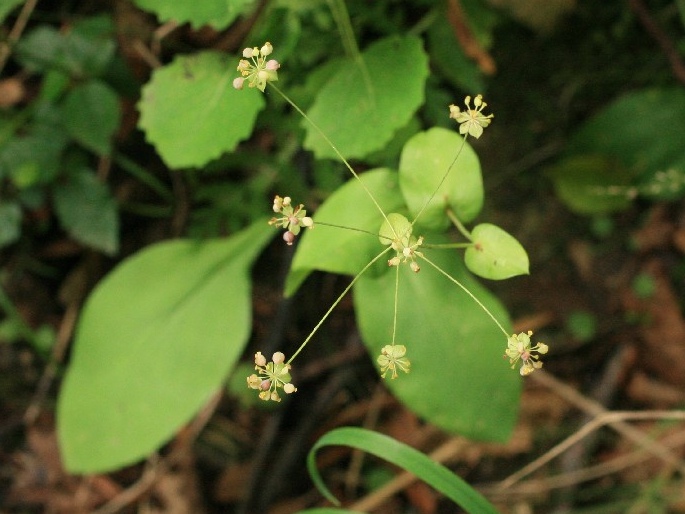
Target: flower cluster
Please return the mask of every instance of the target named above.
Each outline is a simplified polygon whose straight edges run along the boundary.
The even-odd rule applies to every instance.
[[[278,61],[272,59],[267,61],[266,57],[270,55],[273,51],[271,43],[267,42],[260,48],[245,48],[242,54],[245,59],[241,59],[237,68],[241,76],[233,80],[233,87],[238,90],[242,89],[246,79],[249,87],[257,87],[260,91],[264,92],[267,82],[274,82],[278,80],[277,70],[281,67]]]
[[[260,352],[256,352],[254,361],[255,363],[255,370],[259,373],[250,375],[247,379],[248,388],[259,390],[259,399],[266,401],[270,400],[280,402],[281,399],[277,389],[282,388],[286,394],[290,394],[298,390],[291,382],[290,369],[290,364],[284,363],[285,357],[282,352],[277,352],[273,354],[272,361],[267,363],[266,359]]]
[[[398,369],[408,374],[410,370],[410,360],[403,356],[406,354],[406,347],[403,345],[392,345],[386,345],[381,349],[381,354],[377,359],[381,372],[381,377],[384,379],[388,371],[391,371],[391,378],[394,379],[398,377]]]
[[[306,212],[302,203],[295,207],[292,206],[290,197],[282,197],[275,195],[273,206],[273,211],[282,215],[281,217],[274,217],[268,222],[271,225],[287,229],[283,236],[284,241],[289,245],[293,244],[295,237],[299,234],[301,227],[312,228],[314,223],[311,217],[306,216]]]
[[[415,272],[420,272],[420,267],[416,260],[417,256],[422,256],[421,252],[416,250],[423,244],[423,236],[421,236],[417,239],[413,239],[413,241],[394,241],[391,244],[392,248],[397,252],[396,256],[388,260],[388,266],[397,266],[401,263],[409,262],[410,269]]]
[[[514,334],[508,338],[508,347],[505,353],[505,357],[509,357],[512,370],[520,359],[521,361],[520,375],[524,376],[528,375],[537,369],[542,368],[543,364],[540,360],[540,356],[534,354],[535,352],[539,354],[546,354],[548,351],[548,346],[540,342],[533,346],[531,341],[532,331],[525,333]]]
[[[459,129],[460,134],[469,134],[477,139],[482,135],[483,131],[491,122],[494,114],[485,115],[481,112],[488,104],[482,100],[482,95],[475,96],[474,102],[475,108],[472,109],[470,104],[471,100],[470,96],[465,97],[465,102],[467,109],[462,112],[459,107],[453,104],[449,106],[450,113],[449,117],[454,119],[460,124]]]

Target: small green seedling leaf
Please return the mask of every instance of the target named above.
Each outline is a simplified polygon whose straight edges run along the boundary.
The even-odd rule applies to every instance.
[[[231,86],[237,74],[234,63],[238,60],[229,59],[217,52],[206,51],[190,56],[179,56],[170,64],[155,71],[150,82],[143,89],[142,98],[138,106],[141,113],[139,125],[146,133],[146,137],[155,147],[166,164],[171,168],[200,167],[224,153],[233,150],[241,140],[247,138],[252,131],[257,114],[265,106],[262,94],[254,89],[239,92]]]
[[[449,225],[449,221],[445,214],[446,208],[451,208],[463,223],[470,221],[480,212],[483,202],[483,189],[480,165],[477,156],[469,144],[464,142],[456,131],[439,128],[434,128],[413,136],[403,148],[400,160],[400,186],[412,216],[417,216],[425,204],[429,200],[448,169],[454,164],[448,176],[416,223],[433,231],[445,230]],[[456,162],[454,162],[462,143],[464,146]]]
[[[71,362],[58,398],[57,421],[61,452],[66,468],[72,473],[102,473],[120,468],[144,458],[171,438],[178,429],[192,418],[218,389],[241,354],[250,332],[251,314],[249,266],[274,233],[265,220],[260,220],[251,227],[226,239],[207,241],[175,240],[155,244],[125,260],[100,282],[86,302],[78,324]]]
[[[252,4],[255,0],[203,0],[199,2],[192,0],[176,0],[172,1],[164,0],[134,0],[135,4],[142,9],[154,12],[161,22],[174,21],[180,24],[190,23],[193,28],[197,29],[205,25],[209,25],[218,30],[224,29],[229,25]]]
[[[65,183],[56,183],[53,192],[54,203],[56,212],[62,226],[74,239],[109,255],[113,255],[117,253],[119,246],[119,222],[117,204],[106,185],[99,181],[92,170],[80,169],[71,173]]]
[[[110,87],[99,81],[93,80],[74,87],[67,95],[62,106],[63,121],[68,133],[77,141],[90,150],[100,155],[110,155],[112,138],[120,123],[120,112],[118,96]]]
[[[356,179],[350,179],[346,184],[334,192],[313,214],[314,228],[305,230],[295,255],[286,283],[285,291],[287,295],[292,295],[312,271],[317,270],[350,275],[356,274],[383,249],[376,235],[383,220],[382,215]],[[373,194],[380,206],[387,212],[396,211],[404,207],[397,182],[397,173],[387,169],[369,170],[361,175],[360,179]],[[328,223],[350,227],[365,231],[347,230],[316,224]]]
[[[388,436],[362,428],[352,427],[343,427],[332,430],[321,437],[310,450],[307,460],[307,467],[312,480],[320,492],[335,505],[341,504],[326,486],[318,470],[316,463],[316,453],[319,449],[329,446],[346,446],[369,453],[387,461],[411,473],[444,495],[467,512],[473,514],[497,514],[496,508],[479,493],[447,468],[415,449]]]
[[[401,241],[408,241],[412,233],[412,225],[406,217],[397,213],[390,213],[383,222],[379,231],[379,241],[384,245],[388,245],[398,238]]]
[[[398,37],[392,36],[381,40],[373,44],[362,54],[364,65],[352,60],[347,61],[321,90],[308,113],[309,118],[328,136],[346,158],[361,158],[384,147],[393,137],[396,131],[405,127],[424,100],[424,87],[428,72],[427,56],[423,50],[421,40],[415,36]],[[315,128],[305,120],[303,125],[307,131],[304,146],[314,152],[317,158],[337,158],[337,154]]]
[[[501,280],[520,275],[529,274],[529,261],[527,253],[520,243],[512,236],[497,226],[488,223],[476,225],[471,234],[473,245],[467,248],[464,259],[469,270],[482,277],[493,280]]]

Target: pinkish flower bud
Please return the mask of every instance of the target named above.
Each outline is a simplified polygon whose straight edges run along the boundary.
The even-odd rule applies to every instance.
[[[238,90],[242,90],[243,88],[244,80],[246,80],[242,77],[239,77],[233,80],[233,87]]]
[[[270,71],[275,71],[279,69],[280,67],[280,63],[276,60],[270,60],[266,62],[265,68]]]
[[[265,356],[262,355],[260,351],[255,354],[254,360],[255,364],[262,367],[266,365],[266,360]]]
[[[284,362],[285,360],[285,355],[281,352],[275,352],[272,357],[272,361],[276,364],[280,364]]]
[[[261,382],[260,387],[263,391],[267,391],[270,389],[271,385],[271,381],[267,379],[266,379]]]
[[[296,235],[289,231],[286,231],[283,235],[283,239],[288,245],[292,245],[295,239]]]

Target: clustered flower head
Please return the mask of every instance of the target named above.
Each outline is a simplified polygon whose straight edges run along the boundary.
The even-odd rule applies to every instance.
[[[272,59],[267,61],[267,57],[274,51],[271,43],[267,42],[260,48],[255,47],[244,49],[242,54],[245,59],[241,59],[237,68],[241,76],[233,80],[233,87],[238,90],[242,89],[246,79],[250,88],[257,87],[260,91],[264,92],[267,82],[274,82],[278,80],[277,70],[281,67],[278,61]]]
[[[465,101],[466,107],[466,111],[461,111],[459,107],[453,104],[449,106],[450,113],[449,117],[456,120],[460,124],[459,129],[460,134],[469,134],[477,139],[482,135],[483,131],[491,122],[494,114],[485,115],[481,112],[488,104],[482,100],[482,95],[475,96],[474,102],[475,108],[472,109],[470,104],[471,100],[471,96],[466,96]]]
[[[408,374],[410,370],[410,360],[403,356],[406,354],[406,347],[403,345],[396,345],[386,345],[381,349],[381,354],[377,359],[378,364],[380,365],[381,377],[384,378],[389,370],[391,373],[391,378],[394,379],[398,377],[398,369]]]
[[[255,370],[259,373],[250,375],[247,379],[247,383],[249,388],[260,391],[258,396],[261,400],[268,401],[270,400],[280,402],[281,398],[277,390],[282,388],[286,394],[290,394],[298,390],[291,382],[291,377],[289,372],[291,368],[290,364],[285,363],[285,355],[281,352],[277,352],[273,354],[272,361],[267,363],[266,358],[260,352],[256,352],[254,361],[255,363]]]
[[[508,347],[505,353],[505,357],[509,357],[512,370],[520,359],[521,362],[520,374],[525,377],[537,369],[542,368],[543,364],[540,360],[540,356],[534,353],[545,354],[548,352],[548,346],[540,342],[533,346],[531,341],[532,331],[525,333],[514,334],[508,338]]]
[[[293,244],[295,237],[299,234],[301,227],[312,228],[314,223],[311,217],[306,216],[306,211],[303,204],[293,207],[291,202],[291,198],[287,196],[283,197],[276,195],[273,204],[273,212],[281,214],[281,217],[273,217],[268,224],[287,229],[283,236],[284,241],[289,245]]]
[[[399,266],[400,264],[409,262],[410,269],[417,273],[420,271],[420,267],[416,259],[417,256],[422,256],[422,253],[416,250],[423,244],[424,239],[422,235],[418,239],[412,238],[406,241],[402,239],[391,243],[392,248],[397,252],[396,256],[388,260],[388,266]]]

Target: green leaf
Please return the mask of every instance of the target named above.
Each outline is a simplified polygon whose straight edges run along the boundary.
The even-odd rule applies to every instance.
[[[474,245],[467,248],[464,258],[467,268],[474,273],[484,278],[495,280],[501,280],[519,275],[529,274],[529,260],[526,251],[516,239],[498,226],[486,223],[475,226],[471,233]]]
[[[23,0],[3,0],[3,2],[0,2],[0,23],[4,22],[7,16],[18,6],[25,2]]]
[[[337,147],[345,158],[361,158],[381,148],[390,141],[397,130],[405,127],[424,100],[424,87],[428,72],[427,57],[422,48],[421,40],[414,36],[399,37],[393,36],[381,40],[373,44],[362,54],[364,65],[354,61],[347,61],[321,90],[307,115]],[[336,154],[317,130],[305,120],[303,124],[307,131],[304,146],[314,152],[317,158],[336,158]]]
[[[482,208],[484,194],[479,159],[469,144],[454,131],[441,128],[433,128],[411,138],[404,147],[400,160],[400,185],[411,214],[417,216],[428,200],[433,196],[429,204],[422,213],[417,223],[429,229],[438,231],[446,229],[450,224],[444,212],[448,207],[453,210],[461,222],[465,223],[475,218]],[[435,190],[449,169],[449,174],[434,196]]]
[[[119,125],[121,115],[119,105],[118,95],[108,86],[96,80],[92,80],[74,87],[67,95],[62,106],[64,124],[69,134],[77,141],[90,150],[100,155],[109,155],[111,151],[112,138]]]
[[[632,181],[631,174],[616,160],[600,155],[580,155],[567,157],[551,167],[547,171],[548,176],[553,180],[556,193],[569,209],[580,214],[603,214],[623,209],[631,204],[634,189],[630,185]]]
[[[18,203],[9,201],[0,201],[0,247],[6,246],[17,240],[21,234],[21,226],[22,214],[21,209]]]
[[[406,345],[406,356],[411,362],[411,373],[384,382],[405,405],[428,421],[450,432],[481,440],[505,441],[509,436],[516,420],[521,385],[519,373],[511,370],[502,358],[508,339],[479,305],[460,288],[424,261],[419,260],[421,271],[413,274],[405,264],[400,266],[396,345]],[[363,340],[374,362],[382,347],[392,342],[395,286],[395,268],[375,277],[365,273],[354,286],[355,311]],[[462,284],[484,304],[509,332],[508,315],[495,297],[475,280],[452,251],[423,249],[424,254]],[[427,243],[441,243],[446,239],[430,234],[424,234]]]
[[[138,461],[168,441],[181,426],[192,418],[218,388],[242,352],[251,330],[249,266],[274,233],[264,220],[227,239],[208,241],[175,240],[155,244],[125,260],[100,283],[87,300],[78,324],[71,362],[59,396],[57,409],[59,441],[65,466],[72,473],[103,473]]]
[[[252,4],[255,0],[203,0],[199,2],[192,0],[176,0],[172,1],[164,0],[134,0],[135,4],[142,9],[154,12],[161,22],[174,21],[182,24],[187,22],[196,29],[208,24],[216,29],[221,30],[229,25]]]
[[[262,94],[254,89],[239,91],[232,87],[232,79],[238,75],[235,70],[238,60],[227,61],[225,56],[217,52],[208,51],[191,56],[179,56],[170,64],[155,71],[150,82],[143,88],[142,99],[138,106],[141,113],[139,125],[167,165],[172,168],[199,167],[235,148],[240,140],[247,138],[252,130],[256,116],[265,104]]]
[[[66,183],[56,183],[53,190],[53,194],[55,210],[62,226],[73,238],[82,243],[111,255],[117,254],[119,246],[119,221],[116,201],[111,195],[107,186],[97,179],[94,172],[87,169],[79,169],[69,174]]]
[[[316,465],[316,451],[327,446],[346,446],[364,451],[391,463],[418,477],[468,512],[475,514],[497,514],[497,510],[483,496],[448,469],[417,450],[388,436],[358,427],[343,427],[328,432],[317,441],[308,454],[307,465],[310,475],[317,488],[327,499],[337,505],[340,503],[325,485]]]
[[[610,189],[625,190],[622,186],[629,185],[637,187],[630,194],[636,193],[654,199],[671,199],[681,197],[685,188],[685,159],[683,155],[682,135],[685,131],[685,92],[682,88],[645,89],[618,98],[586,123],[573,137],[566,152],[569,157],[598,155],[618,163],[614,170],[613,183],[608,183],[606,170],[600,172],[605,186],[618,186]],[[625,207],[628,203],[625,194],[616,200],[617,208]],[[607,211],[592,207],[583,211],[594,213]],[[583,176],[583,181],[590,182],[590,177]]]
[[[317,270],[350,275],[355,275],[370,261],[385,248],[387,244],[380,244],[377,235],[384,220],[380,212],[356,179],[352,179],[330,196],[313,215],[315,225],[313,229],[304,231],[287,278],[285,290],[286,295],[292,295],[311,272]],[[403,207],[396,173],[387,169],[378,169],[363,173],[360,177],[364,184],[372,193],[385,212],[392,212]],[[366,231],[367,233],[320,225],[316,223],[329,223]]]

